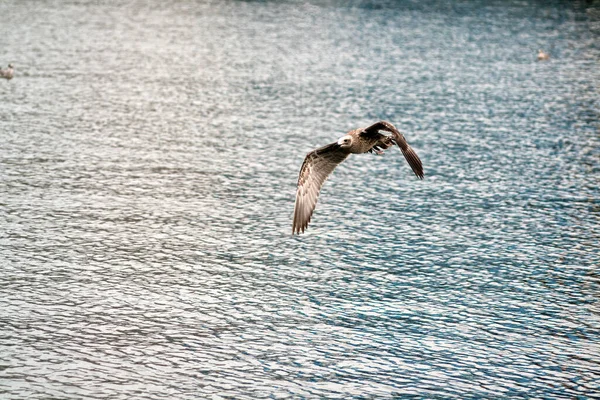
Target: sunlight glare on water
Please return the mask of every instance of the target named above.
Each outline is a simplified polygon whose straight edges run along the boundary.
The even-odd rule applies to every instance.
[[[7,1],[0,3],[0,65],[15,64],[15,77],[0,86],[0,397],[37,399],[360,398],[422,397],[459,398],[587,398],[598,394],[600,386],[600,195],[599,64],[600,4],[586,1],[368,1],[160,1]],[[424,162],[425,180],[417,180],[396,147],[381,156],[357,155],[339,166],[324,186],[311,225],[303,236],[290,235],[296,181],[305,153],[354,129],[383,119],[398,125]],[[538,48],[551,53],[550,61],[536,61]]]

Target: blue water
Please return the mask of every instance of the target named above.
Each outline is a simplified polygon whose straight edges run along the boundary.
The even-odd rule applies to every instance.
[[[0,65],[15,64],[15,79],[0,82],[0,399],[388,398],[592,398],[600,393],[600,5],[584,1],[417,1],[201,2],[166,0],[161,2],[31,1],[0,1]],[[305,236],[290,235],[297,175],[305,154],[353,129],[385,118],[400,128],[423,161],[426,179],[418,181],[396,148],[382,156],[356,155],[339,166],[324,186],[313,220]],[[536,61],[538,48],[551,53],[549,62]]]

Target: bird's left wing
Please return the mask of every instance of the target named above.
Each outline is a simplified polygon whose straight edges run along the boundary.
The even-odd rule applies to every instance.
[[[360,136],[368,137],[377,135],[379,131],[386,131],[391,133],[393,141],[399,146],[405,158],[416,176],[420,179],[424,179],[424,173],[422,163],[420,159],[416,153],[408,143],[403,135],[398,131],[394,125],[386,121],[380,121],[364,129]]]
[[[310,221],[315,208],[321,187],[327,178],[335,168],[339,164],[345,160],[349,155],[348,151],[342,149],[337,143],[333,143],[317,149],[307,154],[301,168],[299,176],[294,210],[293,229],[293,233],[299,234],[304,232]]]

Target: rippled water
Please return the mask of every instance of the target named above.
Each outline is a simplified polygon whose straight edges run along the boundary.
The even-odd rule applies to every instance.
[[[15,78],[0,85],[0,398],[112,399],[283,398],[495,397],[584,398],[600,393],[600,141],[599,118],[600,5],[596,2],[545,1],[399,2],[189,2],[8,1],[0,2],[0,65],[15,64]],[[381,156],[355,155],[337,169],[324,187],[313,221],[305,236],[290,235],[296,176],[307,151],[333,141],[347,131],[385,118],[400,127],[423,160],[427,179],[418,182],[396,148]],[[536,62],[539,47],[551,53],[549,62]]]

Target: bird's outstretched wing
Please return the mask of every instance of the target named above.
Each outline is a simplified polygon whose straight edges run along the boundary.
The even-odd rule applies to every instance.
[[[407,142],[405,138],[392,124],[386,121],[380,121],[364,129],[360,136],[371,137],[377,135],[379,131],[386,131],[391,133],[393,141],[398,145],[408,163],[417,177],[420,179],[424,179],[424,173],[422,163],[417,154]]]
[[[303,233],[308,225],[316,205],[320,190],[323,184],[327,178],[335,168],[339,164],[347,158],[349,154],[348,150],[342,149],[336,142],[317,149],[307,154],[301,168],[299,176],[294,210],[293,227],[292,233]]]

